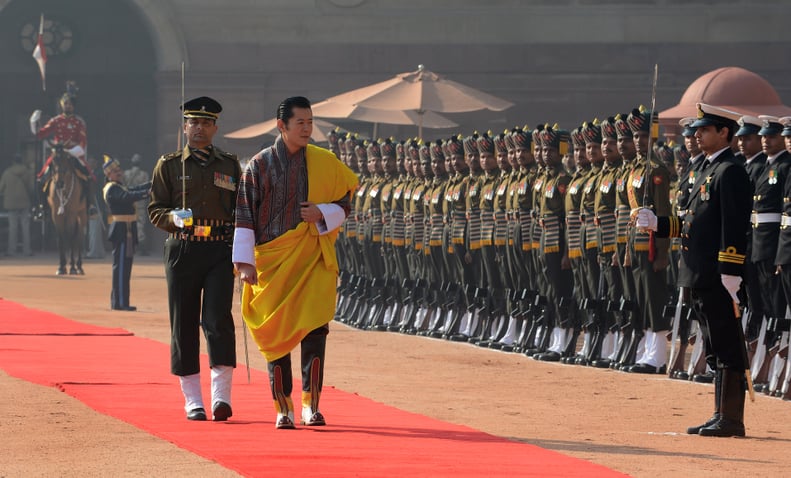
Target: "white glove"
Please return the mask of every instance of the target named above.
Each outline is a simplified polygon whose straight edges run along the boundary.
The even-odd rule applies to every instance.
[[[38,133],[38,123],[40,119],[41,115],[41,110],[35,110],[31,115],[29,120],[30,124],[30,127],[31,131],[34,135]]]
[[[725,274],[721,274],[721,280],[723,285],[730,295],[735,303],[739,305],[739,300],[737,297],[737,291],[739,290],[742,280],[740,276],[729,275]]]
[[[171,217],[173,222],[176,227],[181,228],[188,227],[192,226],[193,219],[191,209],[175,209],[170,212]]]
[[[78,159],[83,157],[85,153],[83,149],[80,145],[77,145],[67,150],[67,152]]]
[[[635,211],[632,211],[632,216],[635,217],[635,223],[637,228],[643,231],[649,230],[653,231],[657,231],[657,217],[651,209],[645,208],[640,208]]]

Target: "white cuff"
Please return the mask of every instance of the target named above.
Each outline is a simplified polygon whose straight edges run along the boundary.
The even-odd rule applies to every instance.
[[[234,235],[232,253],[232,262],[249,264],[255,267],[255,255],[254,251],[255,245],[255,233],[252,229],[244,228],[235,228]]]
[[[346,218],[346,215],[342,207],[333,203],[316,204],[323,216],[323,220],[316,223],[317,228],[320,234],[323,235],[340,227]]]

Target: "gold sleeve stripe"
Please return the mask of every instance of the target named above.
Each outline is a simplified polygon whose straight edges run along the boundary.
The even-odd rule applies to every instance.
[[[736,264],[743,264],[745,260],[745,254],[730,253],[724,252],[719,252],[718,258],[719,262],[724,262]]]
[[[672,238],[675,237],[679,237],[680,233],[680,221],[676,216],[671,216],[667,219],[669,219],[669,232],[668,237]]]

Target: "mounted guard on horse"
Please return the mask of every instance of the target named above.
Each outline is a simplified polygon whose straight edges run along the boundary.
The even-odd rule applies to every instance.
[[[53,223],[57,232],[60,257],[60,264],[57,275],[66,274],[66,254],[68,250],[71,255],[71,267],[68,273],[82,275],[82,248],[87,226],[88,199],[91,194],[91,183],[96,180],[85,160],[87,145],[87,130],[84,120],[74,113],[77,88],[75,82],[67,82],[67,90],[59,101],[61,113],[48,121],[43,127],[39,127],[41,110],[34,111],[30,118],[31,131],[38,139],[48,141],[52,147],[51,152],[37,176],[38,180],[43,183],[42,190],[47,196]]]

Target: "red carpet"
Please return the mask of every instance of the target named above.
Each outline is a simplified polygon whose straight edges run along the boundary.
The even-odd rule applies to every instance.
[[[520,476],[595,477],[624,476],[607,468],[530,445],[513,442],[465,427],[406,412],[326,386],[322,398],[322,410],[330,423],[328,427],[274,430],[274,414],[265,373],[251,369],[252,384],[247,384],[244,366],[237,367],[233,392],[233,417],[226,423],[190,422],[185,419],[181,407],[183,400],[175,378],[168,373],[169,348],[161,343],[133,336],[122,330],[86,325],[0,299],[0,367],[10,375],[43,385],[55,386],[100,412],[117,418],[247,476],[438,477]],[[204,398],[208,400],[208,363],[203,356]],[[299,401],[299,384],[295,383],[294,401]]]

